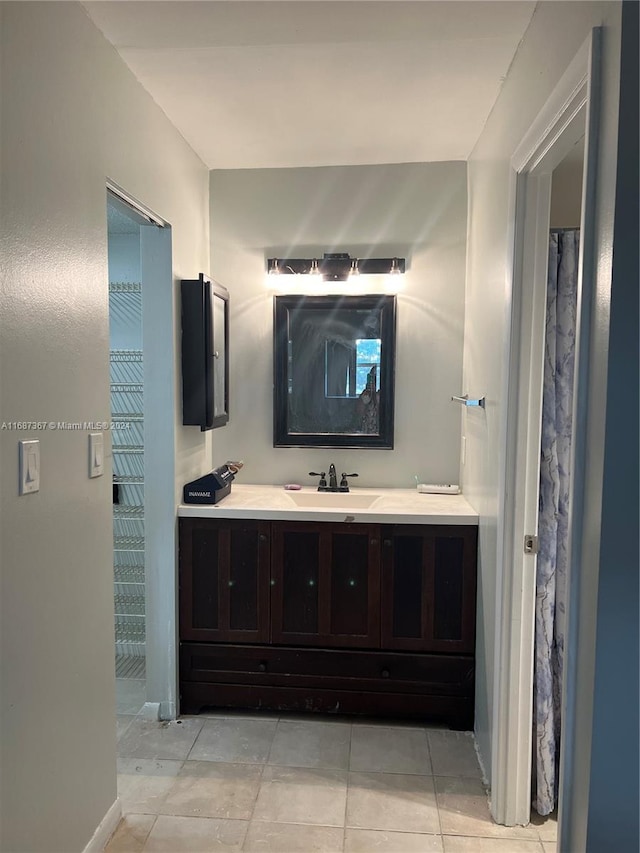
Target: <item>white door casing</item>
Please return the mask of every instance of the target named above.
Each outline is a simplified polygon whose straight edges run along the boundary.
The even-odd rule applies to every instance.
[[[491,811],[496,822],[507,825],[527,824],[530,819],[533,704],[533,679],[536,579],[536,555],[524,553],[524,534],[537,534],[546,296],[550,214],[551,173],[584,134],[585,144],[577,317],[583,296],[583,261],[585,250],[589,253],[589,224],[594,203],[597,123],[593,120],[599,53],[599,30],[595,30],[575,57],[511,159],[510,210],[512,257],[510,291],[510,329],[506,356],[508,367],[506,382],[498,540],[498,597],[493,734],[492,739],[492,781]],[[580,433],[586,427],[575,418],[575,444],[581,445]],[[584,328],[577,328],[580,347],[589,347]]]

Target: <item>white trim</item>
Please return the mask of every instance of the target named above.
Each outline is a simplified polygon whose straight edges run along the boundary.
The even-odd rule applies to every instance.
[[[593,721],[593,696],[596,662],[596,630],[600,553],[610,306],[613,251],[613,229],[617,164],[616,157],[604,159],[600,151],[603,91],[602,68],[602,29],[594,31],[591,55],[583,191],[577,320],[573,422],[576,426],[572,443],[572,488],[570,493],[569,528],[570,545],[566,611],[565,664],[563,676],[562,717],[566,723],[561,741],[560,776],[561,795],[558,816],[558,849],[586,849]],[[618,97],[619,78],[614,88]]]
[[[161,720],[160,711],[160,702],[151,702],[147,701],[144,704],[139,714],[143,719],[151,721],[157,721]]]
[[[523,534],[537,531],[537,496],[538,492],[544,312],[548,243],[551,172],[585,131],[592,35],[576,55],[512,157],[510,191],[511,275],[507,282],[507,302],[510,318],[505,357],[509,366],[504,391],[505,406],[501,431],[503,438],[500,460],[501,488],[498,521],[496,654],[492,740],[492,785],[491,812],[496,822],[508,825],[527,824],[530,818],[535,584],[535,558],[523,555]]]
[[[151,224],[164,228],[168,226],[168,222],[161,217],[113,181],[107,178],[106,183],[107,191],[136,212]]]
[[[84,849],[83,853],[102,853],[118,826],[122,817],[122,805],[118,797],[111,806],[98,826],[90,840]]]
[[[175,510],[175,417],[166,415],[180,409],[180,403],[176,399],[176,356],[173,346],[167,346],[167,341],[172,341],[176,322],[172,265],[172,232],[170,228],[162,229],[143,227],[140,234],[140,254],[143,312],[144,396],[145,548],[146,643],[146,697],[145,714],[151,719],[174,719],[178,695],[177,680],[177,552]]]
[[[546,171],[551,171],[569,152],[573,144],[568,137],[563,143],[561,137],[576,115],[585,106],[589,76],[588,71],[592,37],[590,36],[582,46],[570,64],[543,108],[534,121],[511,158],[512,169],[518,173],[525,171],[532,173],[539,170],[553,147],[553,166],[547,166]]]

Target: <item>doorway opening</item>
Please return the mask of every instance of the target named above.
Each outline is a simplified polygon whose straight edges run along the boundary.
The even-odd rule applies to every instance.
[[[115,648],[115,656],[118,712],[125,714],[139,713],[146,700],[145,677],[145,638],[144,433],[144,371],[142,329],[142,291],[140,261],[140,233],[145,221],[134,209],[110,194],[107,201],[110,344],[110,389],[112,430]]]
[[[107,193],[110,341],[110,377],[112,430],[115,647],[117,713],[124,715],[143,713],[148,718],[172,719],[176,712],[175,607],[175,483],[174,472],[175,390],[174,347],[166,344],[174,339],[174,308],[170,226],[111,183]]]
[[[527,824],[531,819],[534,727],[533,709],[539,507],[541,438],[552,187],[554,172],[584,139],[584,161],[580,205],[580,239],[577,282],[576,376],[589,351],[589,309],[594,277],[593,263],[599,49],[599,30],[595,30],[570,65],[512,157],[513,277],[511,292],[511,332],[508,344],[508,372],[502,461],[503,481],[500,512],[499,549],[500,593],[497,630],[492,769],[492,815],[497,822],[508,825]],[[574,411],[571,456],[582,456],[585,439],[585,423]],[[581,491],[579,470],[572,464],[571,491],[578,501]],[[573,598],[577,577],[567,578],[567,598]],[[572,529],[572,517],[580,518],[578,506],[569,509],[568,531]],[[563,715],[571,691],[563,691]],[[561,182],[561,172],[555,172],[556,189]],[[570,552],[573,532],[568,536]],[[575,639],[567,639],[569,649]]]
[[[578,269],[584,159],[584,137],[582,137],[553,171],[551,177],[550,230],[544,326],[540,464],[537,535],[533,711],[534,727],[532,765],[532,795],[534,811],[542,817],[556,812],[559,792],[559,773],[562,720],[561,714],[567,603],[567,578],[569,566],[569,513],[571,501],[571,451],[573,431],[573,409],[579,273]]]

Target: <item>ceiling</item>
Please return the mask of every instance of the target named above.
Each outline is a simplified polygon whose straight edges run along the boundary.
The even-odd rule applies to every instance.
[[[468,157],[483,127],[535,7],[535,2],[466,0],[323,0],[225,0],[114,2],[84,2],[89,15],[194,150],[210,169],[263,168],[464,160]]]

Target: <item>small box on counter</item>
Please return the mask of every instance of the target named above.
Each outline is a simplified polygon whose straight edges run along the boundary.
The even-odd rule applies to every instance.
[[[238,470],[242,467],[243,462],[228,462],[209,473],[185,485],[183,492],[183,503],[188,504],[217,504],[230,493],[232,483]]]

